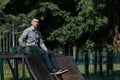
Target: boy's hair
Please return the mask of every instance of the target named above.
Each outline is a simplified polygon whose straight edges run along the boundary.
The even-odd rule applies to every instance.
[[[36,19],[40,21],[40,18],[35,16],[31,19],[33,20],[34,19]]]

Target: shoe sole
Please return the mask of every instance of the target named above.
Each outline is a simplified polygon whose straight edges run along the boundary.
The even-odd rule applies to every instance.
[[[50,73],[50,75],[58,75],[68,72],[68,70],[65,70],[61,71],[57,73]]]

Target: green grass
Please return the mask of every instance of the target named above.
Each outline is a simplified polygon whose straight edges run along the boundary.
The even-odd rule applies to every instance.
[[[97,65],[97,73],[95,76],[94,71],[94,65],[89,65],[89,76],[86,76],[85,73],[85,68],[83,67],[86,67],[82,64],[79,64],[78,67],[80,71],[80,73],[84,76],[85,80],[120,80],[120,73],[119,75],[120,71],[120,64],[114,64],[113,67],[113,71],[114,71],[112,76],[110,75],[109,77],[106,73],[106,64],[104,64],[102,65],[103,71],[103,75],[101,78],[99,75],[99,65]]]
[[[78,67],[80,71],[80,72],[83,76],[85,79],[86,80],[113,80],[113,79],[110,78],[114,78],[114,80],[118,80],[120,80],[120,73],[119,75],[120,71],[120,64],[116,64],[112,65],[115,67],[113,67],[114,73],[114,77],[112,76],[107,76],[106,71],[106,65],[104,64],[102,65],[103,69],[103,75],[104,73],[103,77],[100,77],[98,76],[99,72],[99,65],[97,65],[97,75],[94,74],[94,66],[92,65],[89,66],[89,76],[87,76],[85,75],[85,71],[84,66],[85,68],[84,64],[79,64]],[[8,65],[9,64],[4,64],[3,69],[4,67],[4,79],[7,80],[13,80],[13,77],[10,69]],[[22,76],[22,70],[21,65],[20,63],[18,68],[19,70],[19,78],[23,77]],[[25,69],[25,77],[29,80],[30,76],[28,71],[26,67]]]
[[[4,79],[7,80],[13,80],[13,76],[11,71],[8,65],[9,64],[5,64],[3,65],[4,75]],[[22,78],[22,68],[20,63],[18,67],[18,73],[19,71],[18,75],[19,73],[19,78]],[[30,78],[29,72],[28,71],[25,65],[25,78],[28,79]]]

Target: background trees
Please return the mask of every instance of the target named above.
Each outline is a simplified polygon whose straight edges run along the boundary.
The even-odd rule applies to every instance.
[[[120,18],[119,19],[120,13],[119,11],[120,7],[119,5],[120,1],[118,0],[32,0],[34,1],[26,0],[0,0],[0,35],[5,32],[8,36],[8,32],[12,32],[14,31],[18,38],[21,33],[26,27],[30,26],[30,21],[33,16],[37,16],[41,19],[40,28],[39,28],[43,35],[47,46],[52,49],[56,48],[61,47],[64,54],[65,55],[73,55],[77,62],[80,53],[82,54],[80,55],[85,55],[86,61],[87,64],[88,62],[88,56],[91,55],[87,53],[95,52],[94,53],[95,58],[94,62],[95,70],[94,70],[96,75],[97,67],[97,60],[99,59],[99,70],[102,71],[102,58],[105,53],[102,52],[108,52],[107,56],[108,58],[108,62],[112,61],[112,60],[109,54],[113,51],[117,53],[120,52],[120,30],[119,26]],[[113,50],[109,49],[108,47],[112,45],[113,46]],[[88,69],[88,65],[86,65],[86,69]],[[81,53],[85,52],[85,54]],[[109,68],[111,67],[106,66]],[[7,38],[8,37],[4,38],[7,39]],[[102,73],[101,71],[100,74]]]
[[[114,41],[114,46],[116,49],[117,52],[118,50],[119,46],[117,42],[119,40],[117,36],[119,32],[119,3],[120,1],[116,0],[112,1],[104,0],[55,0],[57,1],[51,0],[40,0],[42,1],[37,0],[33,1],[25,0],[16,1],[18,0],[1,0],[0,3],[0,9],[1,23],[2,23],[0,27],[1,32],[8,32],[8,25],[11,30],[14,24],[16,31],[19,34],[24,29],[29,26],[29,22],[32,16],[38,16],[42,19],[41,20],[40,28],[43,34],[45,40],[49,46],[49,47],[54,49],[54,48],[58,46],[58,45],[63,47],[64,46],[65,53],[72,52],[72,51],[67,50],[70,48],[70,50],[71,50],[74,45],[76,47],[76,51],[79,52],[79,48],[83,46],[86,42],[88,40],[92,41],[95,45],[100,46],[99,48],[103,48],[101,46],[107,43],[111,45]],[[2,19],[3,17],[4,19],[4,20]],[[16,30],[19,29],[18,31]]]

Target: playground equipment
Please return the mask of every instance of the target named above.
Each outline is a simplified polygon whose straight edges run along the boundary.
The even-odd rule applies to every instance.
[[[0,59],[7,59],[7,61],[11,70],[12,74],[13,74],[13,78],[14,80],[18,80],[19,79],[18,70],[18,60],[22,59],[20,60],[22,60],[21,64],[22,62],[22,80],[25,80],[25,63],[27,66],[27,68],[30,74],[31,79],[34,80],[83,80],[83,78],[80,73],[74,60],[72,57],[57,57],[57,59],[59,63],[60,67],[70,70],[66,73],[61,75],[52,75],[52,76],[50,75],[48,70],[43,61],[42,59],[41,61],[41,57],[38,53],[37,55],[38,49],[38,47],[36,46],[31,46],[23,48],[22,48],[18,46],[17,47],[13,47],[10,49],[10,53],[12,54],[2,54],[0,55]],[[14,67],[12,67],[11,63],[10,65],[10,60],[11,58],[14,59],[15,63],[14,62]]]

